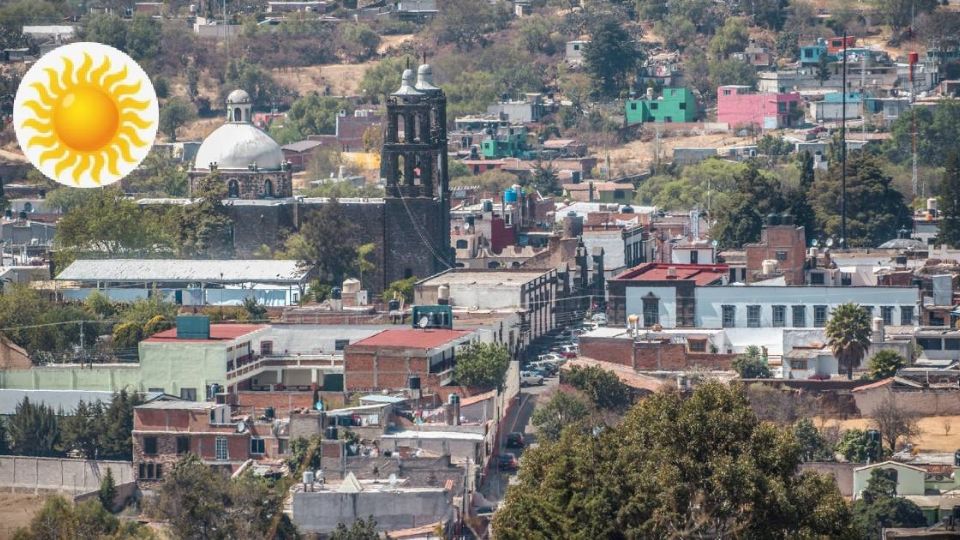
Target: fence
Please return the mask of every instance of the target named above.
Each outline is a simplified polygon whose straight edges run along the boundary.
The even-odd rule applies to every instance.
[[[117,485],[132,483],[134,479],[132,463],[123,461],[101,461],[61,458],[43,458],[20,456],[0,456],[0,488],[7,488],[12,492],[60,492],[76,495],[89,492],[98,489],[107,469],[111,469],[114,480]]]

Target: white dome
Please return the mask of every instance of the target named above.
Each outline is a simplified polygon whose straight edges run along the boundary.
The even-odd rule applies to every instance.
[[[241,89],[236,89],[231,92],[228,96],[226,101],[228,104],[251,103],[251,98],[247,92]]]
[[[195,169],[209,169],[209,163],[216,163],[218,169],[246,169],[254,162],[259,169],[279,170],[284,159],[280,146],[267,134],[253,125],[245,123],[226,123],[217,129],[206,138],[198,149],[195,161]]]

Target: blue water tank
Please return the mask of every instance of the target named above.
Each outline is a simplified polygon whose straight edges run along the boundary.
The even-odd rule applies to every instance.
[[[508,188],[504,193],[504,203],[516,203],[517,199],[517,193],[514,188]]]

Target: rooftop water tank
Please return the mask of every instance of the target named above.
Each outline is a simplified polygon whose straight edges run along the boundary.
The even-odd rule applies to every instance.
[[[517,201],[518,197],[519,186],[514,186],[509,188],[504,191],[504,203],[514,203]]]

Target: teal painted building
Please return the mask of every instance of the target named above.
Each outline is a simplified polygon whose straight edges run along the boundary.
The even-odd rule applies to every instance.
[[[527,142],[528,136],[528,132],[525,127],[517,125],[510,125],[508,126],[500,126],[492,133],[486,135],[481,144],[481,150],[482,154],[485,159],[497,159],[505,157],[522,157],[529,149]]]
[[[625,106],[626,119],[628,124],[693,122],[698,119],[699,113],[696,99],[692,91],[686,88],[664,88],[661,96],[654,98],[652,92],[648,92],[647,97],[640,99],[627,99]]]

